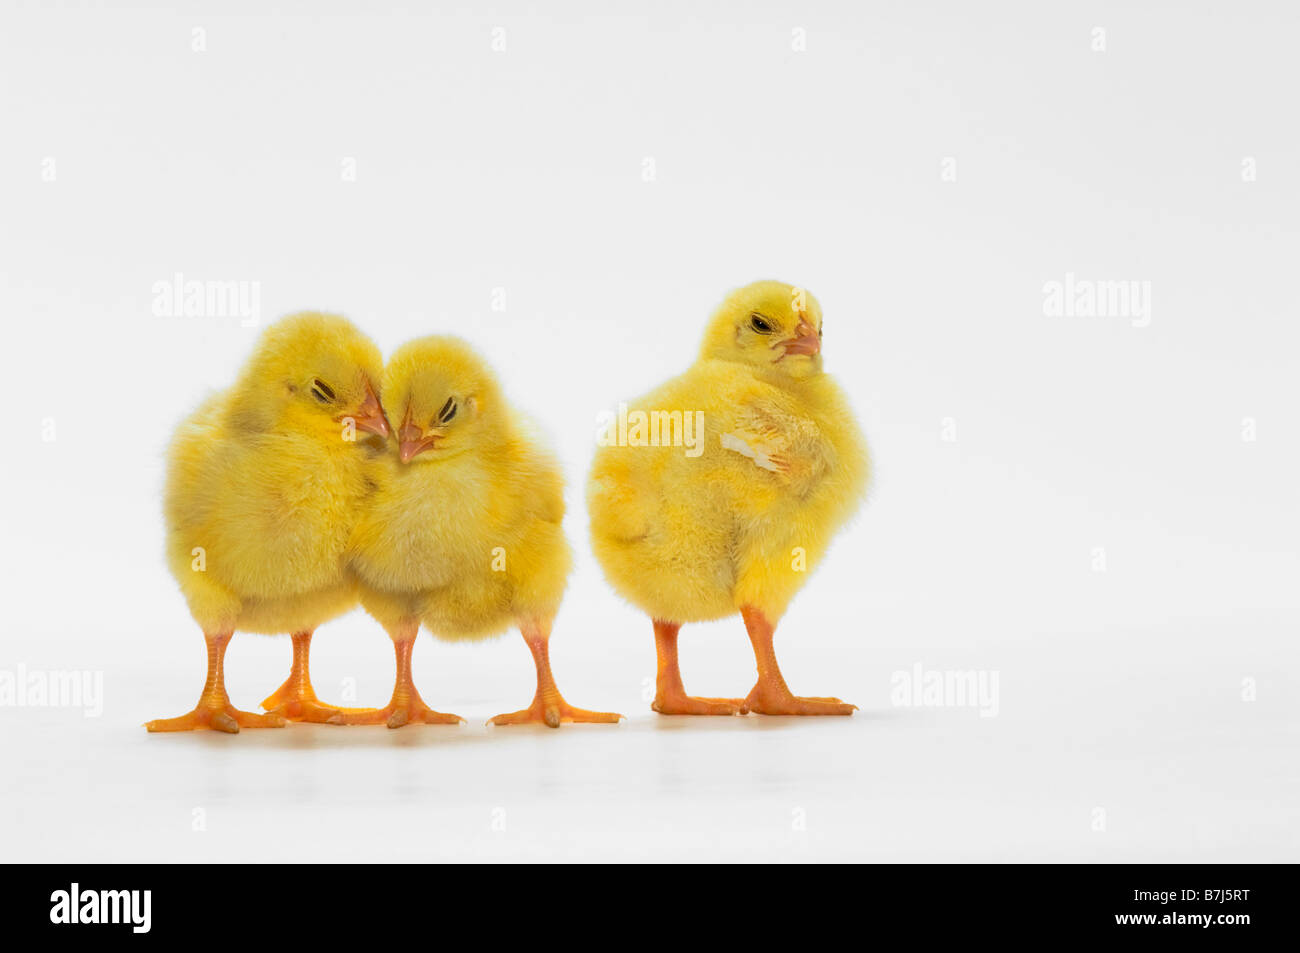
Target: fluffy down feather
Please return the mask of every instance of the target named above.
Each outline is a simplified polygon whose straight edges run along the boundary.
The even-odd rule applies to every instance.
[[[417,615],[437,638],[448,640],[475,639],[500,634],[519,618],[552,617],[560,605],[571,565],[571,553],[561,528],[564,511],[562,472],[552,455],[535,441],[527,425],[506,402],[495,376],[468,346],[455,338],[432,336],[408,343],[392,355],[384,374],[384,402],[390,418],[438,435],[435,444],[406,462],[392,452],[372,462],[369,471],[376,488],[352,538],[352,568],[361,585],[362,604],[387,628],[404,616]],[[437,419],[449,400],[457,402],[455,418],[444,424]]]
[[[411,673],[411,648],[422,622],[440,640],[479,640],[518,625],[537,666],[537,691],[530,707],[491,719],[497,725],[537,722],[553,727],[571,721],[616,722],[620,715],[576,709],[561,697],[549,665],[548,640],[572,562],[561,524],[564,512],[562,472],[507,403],[492,371],[466,344],[454,338],[434,336],[407,343],[391,357],[384,377],[385,405],[397,429],[398,449],[370,465],[375,491],[351,541],[351,568],[359,582],[362,605],[382,624],[395,644],[397,674],[392,699],[384,709],[346,713],[331,720],[345,724],[445,723],[461,719],[430,709],[418,695]]]
[[[378,349],[344,318],[316,313],[291,315],[266,329],[233,387],[208,399],[179,426],[168,449],[164,501],[167,561],[207,642],[208,675],[197,707],[186,715],[147,723],[150,731],[181,731],[207,727],[234,733],[242,727],[279,726],[288,718],[325,721],[338,710],[319,704],[309,683],[308,650],[313,629],[357,605],[356,583],[345,567],[347,547],[361,504],[372,488],[365,473],[365,459],[382,454],[383,445],[366,434],[388,435],[375,388],[383,367]],[[225,692],[223,661],[226,646],[234,630],[294,634],[294,661],[289,680],[263,704],[273,713],[258,716],[233,708]]]
[[[382,455],[382,444],[360,432],[350,441],[335,416],[361,404],[383,371],[380,351],[343,317],[303,312],[269,326],[233,388],[209,399],[179,427],[168,450],[164,503],[167,561],[185,596],[194,617],[205,632],[245,631],[272,634],[311,629],[356,605],[355,583],[346,571],[346,547],[370,486],[365,461]],[[324,404],[311,392],[315,381],[324,381],[334,399]],[[204,571],[195,571],[196,549],[202,550]]]
[[[628,405],[646,411],[703,411],[703,453],[691,458],[678,446],[606,446],[597,451],[588,486],[592,546],[610,582],[619,593],[656,619],[683,623],[730,616],[746,605],[758,608],[768,619],[778,619],[823,556],[836,530],[854,513],[865,491],[868,471],[868,449],[841,390],[821,369],[820,356],[786,358],[766,340],[794,331],[791,297],[803,293],[809,319],[820,332],[821,310],[815,299],[788,284],[763,281],[735,292],[722,304],[710,325],[700,358],[689,370]],[[773,330],[761,333],[746,324],[755,313]]]

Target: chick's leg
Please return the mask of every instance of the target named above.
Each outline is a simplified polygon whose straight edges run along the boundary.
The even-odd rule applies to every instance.
[[[758,671],[758,681],[744,702],[749,710],[760,714],[775,715],[849,715],[858,707],[830,697],[800,697],[792,695],[778,667],[773,645],[774,625],[758,610],[751,607],[743,607],[742,615],[754,649]]]
[[[419,620],[411,619],[400,622],[391,634],[394,643],[397,673],[392,698],[387,706],[381,709],[342,709],[327,719],[327,723],[341,725],[370,725],[385,724],[390,728],[398,728],[410,723],[437,724],[453,724],[465,722],[460,716],[438,712],[428,707],[421,698],[413,682],[411,663],[412,651],[419,628]]]
[[[548,647],[551,621],[540,622],[532,620],[521,623],[521,632],[533,655],[537,673],[537,689],[532,703],[529,708],[511,713],[498,715],[489,720],[488,725],[503,725],[534,723],[542,723],[556,729],[563,723],[583,722],[590,723],[617,723],[623,716],[617,713],[593,712],[570,706],[560,694],[550,667]]]
[[[169,732],[208,729],[237,733],[242,727],[283,727],[287,720],[279,713],[257,714],[238,710],[229,701],[224,684],[224,655],[232,633],[227,632],[215,635],[205,634],[207,646],[207,676],[199,702],[191,713],[172,718],[149,721],[145,726],[149,732]]]
[[[309,657],[312,630],[292,633],[293,658],[290,676],[275,692],[260,704],[263,709],[280,713],[290,720],[323,723],[343,709],[321,703],[315,694],[310,680]]]
[[[669,715],[740,715],[746,712],[745,701],[741,699],[709,698],[688,696],[685,692],[678,664],[677,641],[680,624],[654,620],[654,626],[657,654],[657,684],[656,695],[651,707],[657,713]]]

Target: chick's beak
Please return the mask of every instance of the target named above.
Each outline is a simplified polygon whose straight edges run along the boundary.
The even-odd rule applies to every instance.
[[[821,339],[816,329],[806,319],[801,319],[796,327],[794,337],[781,341],[780,345],[784,348],[782,358],[791,354],[814,355],[820,352],[821,346]]]
[[[380,402],[371,385],[367,382],[366,387],[366,394],[362,402],[356,410],[343,416],[352,418],[357,429],[386,438],[390,435],[390,428],[385,416]]]
[[[403,463],[408,463],[418,454],[435,446],[439,437],[438,433],[426,434],[424,430],[413,423],[409,407],[407,415],[398,433],[400,458]]]

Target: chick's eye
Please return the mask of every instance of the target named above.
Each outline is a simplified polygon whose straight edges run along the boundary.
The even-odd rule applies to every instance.
[[[449,398],[440,411],[438,415],[438,421],[445,424],[451,421],[455,416],[457,412],[457,405],[454,398]]]
[[[751,316],[751,326],[754,331],[763,334],[769,334],[773,332],[773,327],[770,322],[759,315],[755,314]]]
[[[335,392],[325,383],[319,379],[314,379],[311,388],[311,393],[315,396],[317,400],[323,403],[327,403],[332,402],[335,398]]]

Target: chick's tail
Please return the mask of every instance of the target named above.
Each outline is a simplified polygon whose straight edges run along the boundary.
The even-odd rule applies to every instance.
[[[606,463],[594,469],[588,485],[588,506],[593,534],[613,542],[626,542],[642,539],[649,533],[651,526],[642,501],[647,498],[654,499],[655,494],[642,491],[637,476],[626,468]]]

